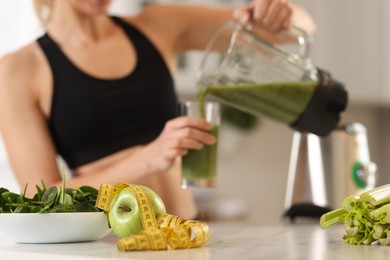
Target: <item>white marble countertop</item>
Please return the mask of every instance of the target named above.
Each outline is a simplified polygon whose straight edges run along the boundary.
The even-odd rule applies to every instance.
[[[259,224],[227,223],[210,223],[211,235],[210,241],[201,248],[181,250],[136,252],[119,252],[116,247],[117,238],[112,233],[99,241],[79,243],[55,244],[18,244],[0,236],[0,259],[9,260],[15,259],[44,260],[69,260],[78,259],[82,260],[93,259],[143,259],[154,260],[174,259],[187,260],[230,259],[281,259],[285,260],[294,259],[326,260],[371,259],[380,260],[389,259],[390,253],[390,247],[382,246],[354,246],[346,245],[342,239],[344,232],[342,225],[326,230],[321,230],[317,224],[288,224],[277,226],[263,226]]]

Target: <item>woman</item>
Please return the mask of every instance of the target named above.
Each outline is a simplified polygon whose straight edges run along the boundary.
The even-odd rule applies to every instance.
[[[47,24],[47,34],[16,52],[5,56],[0,63],[0,126],[12,168],[21,186],[28,183],[30,189],[44,180],[47,186],[59,185],[61,181],[56,159],[58,154],[63,157],[72,171],[73,177],[70,181],[78,185],[89,185],[98,188],[100,184],[121,182],[142,184],[150,187],[162,197],[169,213],[188,218],[196,217],[197,211],[190,191],[180,189],[180,169],[178,161],[190,149],[198,149],[217,140],[207,132],[212,126],[203,120],[189,117],[175,117],[177,100],[173,87],[172,75],[175,71],[178,54],[191,49],[203,50],[211,36],[223,23],[232,18],[240,22],[252,22],[263,36],[272,40],[276,33],[294,24],[312,33],[315,28],[310,17],[304,10],[282,0],[258,0],[236,10],[184,5],[150,5],[136,16],[119,18],[107,16],[111,0],[48,0],[36,2],[39,8],[50,8],[50,15]]]

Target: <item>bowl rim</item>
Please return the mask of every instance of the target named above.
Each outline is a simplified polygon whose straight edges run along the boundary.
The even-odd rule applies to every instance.
[[[104,211],[99,212],[62,212],[40,213],[0,213],[0,233],[8,239],[17,243],[37,244],[78,242],[93,241],[103,238],[111,232],[107,216]],[[59,222],[64,224],[60,229],[66,228],[64,232],[52,232],[53,224],[57,229]],[[99,228],[91,227],[91,225],[97,225],[98,224]],[[42,232],[36,233],[37,228]],[[42,225],[47,226],[41,230]],[[31,225],[35,221],[36,225]],[[14,229],[15,225],[17,225],[17,229]]]

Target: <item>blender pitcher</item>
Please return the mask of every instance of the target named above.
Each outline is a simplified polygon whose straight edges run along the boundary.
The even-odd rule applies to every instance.
[[[313,133],[320,136],[324,136],[330,133],[336,126],[340,119],[340,113],[345,109],[347,102],[347,93],[342,84],[332,79],[330,74],[313,66],[308,56],[311,39],[308,34],[299,28],[293,27],[286,34],[280,34],[288,40],[289,45],[273,44],[255,34],[250,25],[239,25],[233,22],[229,22],[224,25],[214,36],[208,45],[199,70],[198,79],[198,99],[203,100],[208,96],[216,98],[224,103],[253,114],[261,114],[280,122],[287,124],[297,131]],[[296,51],[292,52],[287,49],[297,47]]]

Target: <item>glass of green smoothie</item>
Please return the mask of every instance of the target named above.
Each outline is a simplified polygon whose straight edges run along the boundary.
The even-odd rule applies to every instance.
[[[217,143],[210,145],[206,145],[200,150],[189,150],[187,154],[182,157],[182,182],[181,184],[182,188],[196,187],[199,188],[210,188],[215,187],[217,168]],[[200,102],[194,101],[186,101],[181,108],[181,114],[183,115],[199,117],[203,118],[214,125],[211,132],[218,140],[218,134],[221,118],[220,103],[209,101]]]

